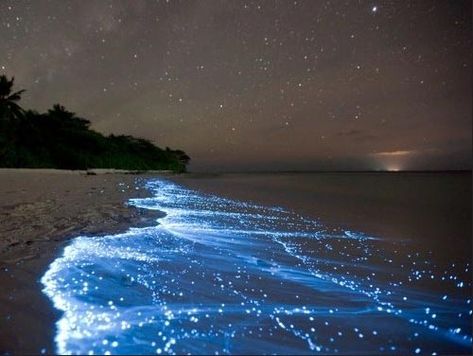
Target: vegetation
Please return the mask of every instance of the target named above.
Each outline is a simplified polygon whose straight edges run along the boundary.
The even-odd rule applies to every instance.
[[[147,140],[130,136],[116,135],[105,136],[95,131],[90,129],[90,122],[66,110],[63,106],[56,104],[46,113],[41,114],[30,110],[25,111],[18,104],[24,90],[12,92],[14,77],[10,81],[3,74],[0,78],[0,167],[56,168],[67,169],[108,168],[134,170],[171,170],[177,172],[184,172],[190,159],[182,150],[161,149]]]

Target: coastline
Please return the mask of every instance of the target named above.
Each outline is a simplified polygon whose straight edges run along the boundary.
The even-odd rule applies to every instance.
[[[134,175],[139,172],[105,170],[81,171],[30,169],[0,169],[0,261],[0,283],[3,287],[0,291],[0,352],[7,354],[37,354],[42,352],[50,354],[55,352],[54,338],[55,330],[54,325],[60,315],[53,307],[49,299],[43,294],[40,279],[50,264],[62,251],[72,238],[82,235],[106,235],[125,231],[132,227],[148,226],[154,224],[161,213],[126,205],[129,198],[149,197],[151,193],[144,186],[144,180],[158,176],[157,172]],[[160,176],[167,172],[159,172]]]
[[[373,238],[357,231],[323,229],[314,219],[303,218],[296,212],[213,196],[209,196],[163,180],[149,185],[155,193],[155,199],[134,200],[133,204],[149,209],[158,209],[166,214],[158,226],[147,229],[134,229],[113,238],[83,237],[74,240],[64,251],[64,257],[56,260],[44,278],[47,294],[64,313],[58,331],[58,351],[103,354],[110,352],[127,354],[144,353],[210,354],[216,351],[235,354],[264,353],[296,354],[311,350],[333,353],[334,326],[341,334],[335,345],[340,352],[370,353],[374,351],[404,354],[420,350],[426,353],[464,353],[471,346],[470,305],[471,301],[469,266],[456,256],[447,254],[449,265],[437,264],[438,253],[448,251],[445,247],[440,250],[423,238],[419,227],[419,244],[433,250],[432,254],[414,246],[413,241],[398,243],[394,240]],[[263,181],[265,188],[276,188],[299,202],[301,193],[292,181],[282,189],[279,176]],[[408,194],[394,181],[373,183],[370,179],[364,187],[397,187],[396,193]],[[437,191],[438,185],[450,188],[452,181],[444,178],[432,185],[422,179],[429,187],[420,196]],[[240,176],[238,180],[248,190],[261,191],[259,183]],[[418,266],[430,266],[425,279]],[[431,324],[427,327],[423,321],[432,310]],[[327,191],[332,196],[331,182],[325,182]],[[227,184],[227,190],[234,194],[239,192]],[[445,278],[446,274],[455,276],[455,282]],[[312,176],[307,187],[314,188]],[[304,178],[299,176],[296,182],[301,185]],[[258,338],[247,337],[259,331]],[[199,334],[192,337],[192,330],[198,330]],[[230,332],[234,341],[227,342]]]
[[[303,211],[316,218],[322,210],[335,218],[342,216],[351,223],[356,220],[349,218],[363,211],[361,223],[369,227],[376,210],[380,210],[384,219],[373,219],[385,225],[384,232],[389,233],[389,226],[397,228],[397,232],[414,231],[419,237],[416,245],[434,249],[432,254],[427,255],[429,261],[441,262],[444,258],[450,263],[453,255],[456,262],[463,263],[457,249],[466,245],[461,238],[455,246],[447,234],[441,239],[442,229],[453,225],[451,221],[440,221],[447,208],[453,212],[462,211],[471,219],[471,204],[467,209],[454,198],[472,189],[464,184],[469,177],[430,178],[418,177],[405,184],[397,180],[381,181],[377,178],[362,182],[355,177],[348,179],[331,175],[329,180],[312,177],[274,175],[270,180],[265,176],[208,176],[182,175],[178,176],[114,174],[92,174],[73,172],[46,172],[30,171],[26,173],[0,170],[0,193],[3,198],[0,203],[0,283],[6,287],[0,294],[0,352],[5,353],[55,353],[54,337],[56,331],[54,324],[62,314],[53,308],[51,302],[42,291],[43,287],[39,280],[50,264],[73,238],[79,236],[93,236],[82,257],[96,256],[93,263],[109,265],[109,257],[123,260],[122,243],[118,238],[117,246],[110,245],[110,239],[101,239],[100,236],[123,232],[130,228],[157,224],[156,220],[167,213],[164,204],[162,211],[134,208],[125,204],[129,198],[147,198],[152,192],[144,187],[144,182],[153,178],[161,178],[192,188],[193,194],[168,192],[164,184],[155,194],[171,194],[171,200],[178,208],[199,203],[203,214],[221,209],[220,197],[227,197],[245,202],[250,201],[268,206],[277,202],[296,212]],[[185,244],[197,237],[192,234],[195,223],[200,228],[200,222],[191,220],[184,222],[183,233],[190,231],[189,240],[166,237],[166,225],[163,221],[163,241],[176,243],[179,248],[168,251],[174,256],[171,260],[181,270],[195,263],[196,271],[207,266],[217,266],[225,271],[226,266],[212,261],[234,245],[227,246],[229,236],[224,227],[216,239],[205,240],[205,233],[197,236],[201,245],[216,249],[210,255],[205,247],[193,257],[180,256],[180,251],[191,251]],[[148,245],[145,239],[127,239],[122,242],[139,252],[156,256],[163,252],[160,242],[154,240]],[[236,226],[250,224],[253,220],[235,220],[235,211],[239,212],[242,207],[234,200],[232,207],[221,212]],[[122,296],[121,282],[113,286],[113,277],[105,287],[107,301]],[[435,222],[432,227],[412,223],[405,218],[412,216],[417,222],[428,216]],[[441,263],[434,268],[436,278],[447,273],[457,273]],[[284,246],[283,256],[297,258],[292,249],[277,241],[275,248]],[[264,265],[248,263],[255,275],[264,274]],[[266,214],[258,211],[250,214],[266,227]],[[405,248],[397,244],[396,253],[399,247],[407,254],[418,250],[411,242]],[[434,292],[456,295],[463,295],[454,289],[448,291],[443,285],[438,292],[434,286]],[[306,251],[316,253],[317,243],[306,241]],[[284,226],[286,220],[279,220],[271,215],[271,226]],[[178,285],[164,289],[177,291],[182,282],[179,277],[170,281]],[[139,270],[144,260],[130,256],[130,262],[136,262]],[[200,192],[217,194],[213,203],[205,196]],[[221,229],[221,215],[216,215],[213,222]],[[210,258],[209,264],[197,265],[201,257]],[[187,283],[202,275],[189,273]],[[157,271],[151,258],[148,262],[150,270]],[[169,282],[168,276],[163,273],[161,285]],[[432,210],[419,212],[426,204],[431,205]],[[416,305],[415,295],[408,295],[408,300]],[[70,276],[75,284],[73,263]],[[263,250],[254,250],[250,255],[256,255]],[[89,284],[102,283],[92,278]],[[402,203],[408,197],[411,206]],[[434,228],[438,231],[437,235],[429,234]],[[403,220],[386,220],[390,216]],[[462,227],[464,218],[457,216]],[[225,247],[219,248],[218,237]],[[439,297],[431,302],[434,308]],[[210,285],[203,288],[204,292],[211,289]],[[465,283],[469,283],[467,277],[461,277]],[[336,199],[342,199],[345,204],[341,205]],[[298,222],[298,215],[290,213]],[[278,293],[267,293],[277,298]],[[329,234],[338,232],[329,228]],[[424,258],[420,256],[413,266]],[[457,325],[452,318],[450,325]]]

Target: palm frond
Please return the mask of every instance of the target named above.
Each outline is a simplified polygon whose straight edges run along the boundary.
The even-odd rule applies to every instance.
[[[20,118],[24,117],[25,113],[25,112],[20,106],[13,102],[9,102],[8,105],[11,116],[14,118],[20,119]]]
[[[21,94],[25,92],[27,90],[24,89],[17,91],[6,98],[6,100],[13,101],[17,101],[21,99]]]

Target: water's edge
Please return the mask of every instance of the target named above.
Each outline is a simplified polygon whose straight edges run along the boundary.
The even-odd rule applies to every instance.
[[[471,277],[460,276],[461,272],[468,274],[470,266],[450,266],[450,270],[437,270],[437,266],[417,267],[421,264],[428,265],[428,256],[409,251],[404,257],[405,245],[387,247],[384,240],[350,231],[327,231],[317,222],[276,207],[267,207],[198,194],[163,179],[147,183],[154,194],[152,198],[130,199],[131,205],[164,213],[155,226],[129,229],[125,233],[100,237],[77,237],[51,265],[41,280],[45,293],[64,314],[57,324],[56,344],[58,353],[268,353],[311,353],[318,351],[333,353],[351,351],[356,343],[359,352],[370,353],[466,351],[471,348],[471,294],[465,293],[471,286]],[[454,285],[438,289],[438,283],[451,283],[441,276],[455,273]],[[380,320],[388,325],[380,326]]]

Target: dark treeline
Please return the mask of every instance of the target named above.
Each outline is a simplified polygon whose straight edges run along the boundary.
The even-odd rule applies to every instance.
[[[3,74],[0,78],[0,167],[79,169],[96,168],[109,168],[133,170],[171,170],[177,172],[184,172],[190,159],[183,151],[159,148],[147,140],[130,136],[116,135],[105,136],[91,129],[89,120],[78,117],[58,104],[53,106],[47,113],[40,113],[30,110],[23,110],[18,104],[23,90],[13,92],[13,77],[10,81]]]

